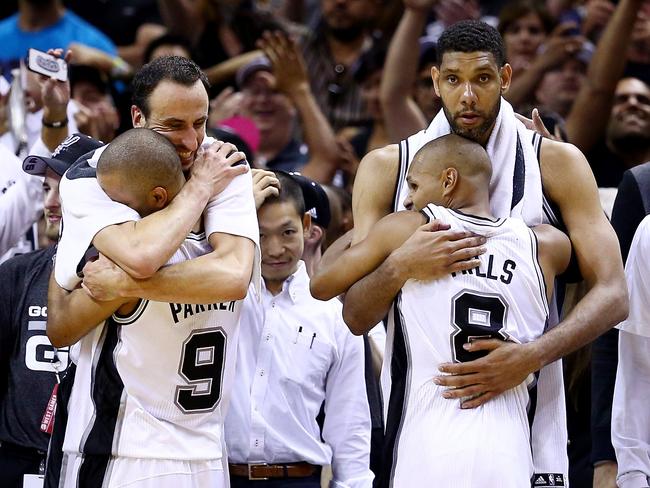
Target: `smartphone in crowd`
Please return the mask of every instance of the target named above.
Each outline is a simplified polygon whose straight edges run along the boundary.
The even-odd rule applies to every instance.
[[[45,52],[30,47],[28,55],[28,69],[32,71],[58,80],[63,82],[67,81],[68,75],[67,63],[62,59],[51,55]]]

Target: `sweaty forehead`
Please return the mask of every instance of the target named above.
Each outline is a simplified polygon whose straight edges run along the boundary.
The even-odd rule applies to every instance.
[[[443,53],[440,68],[442,70],[476,70],[488,68],[496,70],[497,66],[496,61],[493,54],[489,52],[484,52],[480,51],[476,52],[464,52],[452,51]]]

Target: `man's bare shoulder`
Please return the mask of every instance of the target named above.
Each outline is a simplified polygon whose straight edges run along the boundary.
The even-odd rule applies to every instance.
[[[573,144],[544,139],[541,147],[540,158],[540,164],[543,188],[552,201],[559,205],[571,201],[571,195],[578,195],[584,192],[597,194],[596,182],[590,167],[583,153]]]
[[[378,179],[387,181],[389,180],[393,181],[396,177],[398,168],[399,158],[399,144],[391,144],[381,148],[375,149],[371,151],[361,160],[357,174],[357,178],[355,181],[355,186],[359,176],[371,178],[374,180]]]
[[[422,213],[414,211],[400,211],[386,215],[377,223],[373,232],[381,234],[382,238],[390,242],[395,244],[394,248],[398,247],[420,227],[426,223],[426,218]]]

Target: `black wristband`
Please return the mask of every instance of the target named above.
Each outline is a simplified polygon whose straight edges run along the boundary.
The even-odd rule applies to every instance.
[[[42,125],[49,128],[59,129],[60,128],[66,127],[68,123],[68,118],[66,117],[65,119],[60,121],[48,122],[43,119],[42,121]]]

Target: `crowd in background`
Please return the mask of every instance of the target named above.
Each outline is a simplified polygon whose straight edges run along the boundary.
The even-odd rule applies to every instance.
[[[351,228],[351,193],[358,162],[370,151],[401,140],[426,127],[441,107],[431,80],[431,68],[436,62],[436,40],[445,27],[463,19],[481,19],[497,27],[505,42],[508,62],[513,67],[513,83],[505,97],[519,113],[529,118],[536,107],[551,136],[572,143],[586,155],[601,193],[602,204],[618,235],[625,260],[636,227],[650,209],[645,200],[650,196],[632,168],[642,168],[650,158],[650,2],[639,0],[546,0],[303,0],[229,0],[22,0],[1,2],[0,13],[0,143],[10,152],[24,158],[40,134],[41,120],[56,120],[56,93],[45,99],[35,75],[21,68],[29,47],[45,50],[57,47],[71,50],[69,73],[72,103],[62,109],[70,128],[108,143],[131,125],[129,76],[150,60],[169,54],[193,58],[206,73],[212,86],[207,134],[233,143],[245,153],[252,167],[273,170],[298,171],[327,187],[332,218],[327,229],[326,246]],[[617,330],[610,331],[591,345],[564,359],[572,487],[611,486],[616,461],[610,438],[611,407],[617,359]],[[38,244],[39,190],[22,176],[0,166],[2,194],[21,188],[34,225],[30,243],[23,235],[27,228],[14,229],[10,239],[8,220],[2,232],[0,254],[21,252]],[[25,109],[21,113],[15,100],[20,90]],[[40,237],[40,245],[47,245],[47,236]]]

